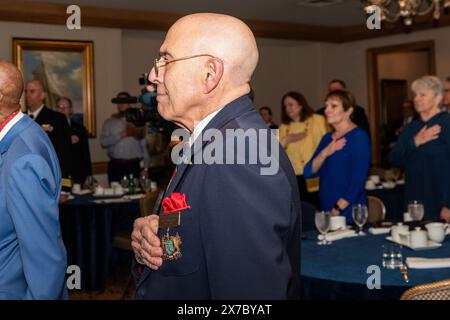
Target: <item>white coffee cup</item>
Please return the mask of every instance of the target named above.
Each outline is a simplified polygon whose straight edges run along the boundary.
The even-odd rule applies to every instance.
[[[98,185],[95,189],[95,195],[103,195],[104,193],[104,188],[99,185],[99,187]]]
[[[121,184],[118,182],[114,182],[116,181],[110,183],[111,187],[111,188],[115,189],[117,187],[121,187]]]
[[[378,184],[380,181],[380,177],[377,175],[371,175],[370,177],[369,175],[369,180],[376,184]]]
[[[156,191],[157,189],[157,182],[155,181],[151,181],[150,185],[151,191]]]
[[[411,232],[411,246],[414,247],[423,247],[427,245],[428,241],[427,232],[421,229],[420,227],[416,227],[414,231]]]
[[[405,212],[404,214],[403,212],[403,220],[404,222],[408,222],[413,221],[413,220],[409,212]]]
[[[75,193],[79,193],[81,190],[81,184],[73,184],[72,188],[72,192]]]
[[[335,231],[333,230],[345,229],[346,225],[346,217],[344,216],[333,216],[331,217],[330,218],[330,230]]]
[[[117,184],[114,188],[114,195],[123,195],[124,193],[123,187],[120,185],[117,186]]]
[[[428,223],[425,227],[427,230],[428,234],[428,238],[433,241],[439,243],[444,241],[445,237],[446,226],[442,223],[438,222],[433,222],[435,223]]]
[[[399,234],[400,242],[403,244],[407,245],[411,245],[411,233],[409,231],[405,232],[404,231],[400,231]]]
[[[400,233],[405,233],[409,232],[409,226],[405,225],[404,226],[401,222],[391,228],[391,235],[394,241],[399,242],[401,242]]]
[[[368,180],[367,182],[366,180],[365,188],[370,190],[371,189],[375,189],[376,187],[375,181],[374,183],[372,180]]]

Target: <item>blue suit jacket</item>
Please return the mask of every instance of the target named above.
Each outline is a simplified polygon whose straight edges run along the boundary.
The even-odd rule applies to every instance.
[[[65,288],[66,258],[66,252],[62,241],[59,220],[58,204],[61,187],[61,176],[56,154],[49,139],[43,130],[32,120],[25,115],[12,128],[0,142],[0,299],[58,299],[67,297],[67,292]]]
[[[279,171],[274,175],[261,175],[260,170],[263,166],[259,160],[256,164],[249,164],[249,147],[246,148],[246,164],[193,164],[182,164],[177,166],[177,172],[164,196],[169,196],[174,192],[184,193],[190,209],[181,212],[181,226],[170,231],[172,235],[178,232],[181,238],[181,249],[182,257],[176,260],[164,260],[161,269],[154,271],[145,267],[143,273],[139,273],[134,262],[133,271],[137,285],[135,295],[135,299],[282,299],[299,298],[301,222],[299,194],[295,174],[289,160],[277,140],[274,145],[279,151],[279,159],[272,155],[271,159],[279,163]],[[269,130],[247,96],[243,96],[224,107],[208,124],[203,132],[213,128],[219,129],[225,138],[226,129],[259,129],[267,133]],[[261,140],[259,147],[265,152],[269,145],[268,141]],[[203,143],[203,150],[208,147],[209,143]],[[234,163],[240,156],[235,153]],[[227,156],[223,153],[224,163]]]

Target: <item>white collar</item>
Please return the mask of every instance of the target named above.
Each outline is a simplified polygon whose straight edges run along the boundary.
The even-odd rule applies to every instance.
[[[214,117],[223,107],[211,113],[202,120],[197,124],[195,126],[193,132],[190,137],[189,140],[189,145],[191,146],[207,125]]]
[[[28,111],[28,115],[33,115],[34,119],[36,119],[41,111],[44,107],[44,104],[42,104],[38,109],[33,112],[32,113],[29,109]]]
[[[24,113],[20,111],[6,124],[6,126],[0,132],[0,141],[4,138],[9,131],[24,115]]]

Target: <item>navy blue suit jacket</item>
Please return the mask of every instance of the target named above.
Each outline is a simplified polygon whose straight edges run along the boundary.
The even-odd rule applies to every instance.
[[[274,146],[279,149],[279,159],[272,154],[271,160],[276,161],[280,169],[273,175],[261,175],[262,163],[248,164],[249,147],[246,148],[246,164],[181,164],[177,166],[177,172],[165,195],[170,196],[174,191],[185,194],[190,209],[181,212],[181,226],[170,231],[173,233],[178,232],[182,242],[181,247],[182,257],[176,260],[164,260],[160,270],[154,271],[145,267],[142,273],[138,272],[134,261],[133,271],[137,285],[135,295],[135,299],[276,299],[299,298],[301,222],[299,193],[293,168],[277,140]],[[247,96],[242,96],[224,107],[208,124],[203,132],[213,128],[219,129],[225,137],[226,129],[260,129],[267,133],[269,130]],[[269,143],[262,140],[261,149],[269,149]],[[211,142],[203,143],[204,151]],[[241,156],[235,153],[234,161]],[[166,232],[160,229],[160,235]],[[227,158],[224,152],[223,159]]]
[[[58,203],[61,190],[61,175],[56,154],[50,140],[42,129],[32,120],[27,116],[23,116],[11,129],[0,142],[0,299],[54,299],[67,298],[67,291],[65,287],[66,261],[66,251],[62,240],[59,221]]]

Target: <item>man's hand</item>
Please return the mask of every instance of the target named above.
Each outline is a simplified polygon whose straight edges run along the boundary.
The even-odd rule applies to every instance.
[[[72,135],[71,138],[71,143],[74,144],[78,143],[80,140],[78,136],[76,135]]]
[[[414,138],[414,142],[416,146],[417,147],[418,147],[429,142],[438,138],[441,131],[441,126],[439,125],[435,125],[431,127],[429,127],[429,128],[425,126],[418,132]]]
[[[150,216],[139,218],[135,220],[134,227],[131,237],[132,241],[131,245],[137,258],[141,260],[151,269],[156,270],[162,265],[162,251],[160,239],[157,235],[159,222],[159,216],[155,215],[150,215]]]
[[[444,220],[448,223],[450,223],[450,209],[446,207],[441,208],[440,217],[443,221]]]

